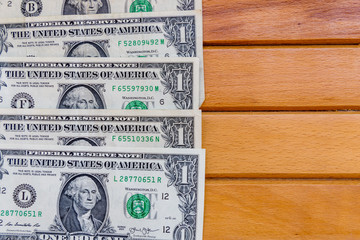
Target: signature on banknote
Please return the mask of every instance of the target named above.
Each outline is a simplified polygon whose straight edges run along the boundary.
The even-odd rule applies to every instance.
[[[137,232],[141,232],[144,236],[149,234],[150,233],[155,232],[160,230],[158,229],[153,230],[149,228],[139,228],[139,229],[135,227],[133,227],[129,229],[130,233],[133,234]]]
[[[17,222],[15,223],[9,222],[5,224],[5,226],[9,226],[24,227],[40,227],[40,224],[38,223],[32,224],[34,223],[21,223]],[[3,225],[1,224],[0,224],[1,227]]]

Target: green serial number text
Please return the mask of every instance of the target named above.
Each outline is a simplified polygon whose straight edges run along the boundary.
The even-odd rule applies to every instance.
[[[118,177],[114,176],[114,182],[127,182],[150,183],[161,183],[161,177],[158,177],[157,179],[154,177],[149,176],[145,177],[139,176],[120,176]]]
[[[160,137],[156,136],[157,137],[151,136],[112,136],[112,141],[125,142],[160,142]]]
[[[42,212],[40,211],[33,211],[27,210],[29,211],[15,210],[0,210],[0,216],[8,216],[25,217],[42,217]]]
[[[159,90],[159,86],[132,86],[118,85],[113,85],[112,87],[112,91],[125,92],[158,92]]]
[[[150,45],[148,46],[157,45],[164,45],[165,43],[165,39],[152,39],[148,40],[132,40],[118,41],[118,46],[126,46],[124,47],[131,46],[141,46]]]

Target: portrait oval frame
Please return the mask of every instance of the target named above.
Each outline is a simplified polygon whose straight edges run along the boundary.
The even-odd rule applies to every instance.
[[[64,15],[77,15],[76,13],[76,9],[75,9],[67,4],[68,0],[63,0],[62,9],[61,14]],[[111,13],[111,8],[110,1],[108,0],[102,0],[103,5],[99,10],[97,14],[107,14]]]
[[[81,87],[84,87],[90,91],[93,95],[99,107],[98,109],[106,109],[106,105],[105,100],[100,92],[92,86],[90,85],[92,84],[76,84],[68,88],[59,96],[59,100],[57,105],[57,109],[70,109],[68,108],[62,108],[61,106],[65,99],[64,99],[71,90]]]
[[[91,41],[84,41],[80,42],[74,43],[66,54],[66,57],[71,57],[71,56],[76,49],[82,45],[87,44],[89,44],[93,46],[99,52],[100,56],[100,57],[105,58],[109,57],[106,50],[103,47],[96,43]]]
[[[91,211],[97,211],[105,209],[105,212],[101,213],[96,213],[94,217],[102,222],[101,226],[97,229],[97,233],[101,231],[101,230],[106,224],[108,218],[109,212],[109,197],[108,192],[103,182],[103,181],[94,175],[85,173],[81,173],[79,174],[75,174],[68,177],[62,185],[59,194],[57,204],[57,211],[62,228],[67,232],[71,233],[75,233],[76,232],[71,232],[66,229],[63,223],[63,218],[66,212],[66,210],[65,209],[61,210],[61,204],[65,201],[67,205],[71,207],[72,201],[69,197],[65,195],[65,192],[70,183],[74,180],[79,177],[86,176],[92,179],[95,183],[99,191],[102,198],[99,202],[97,202],[93,210]],[[98,203],[101,202],[100,204]]]
[[[88,138],[84,137],[79,137],[77,138],[71,139],[70,141],[66,143],[66,146],[72,146],[71,144],[78,141],[83,140],[87,142],[92,146],[99,146],[96,142]]]

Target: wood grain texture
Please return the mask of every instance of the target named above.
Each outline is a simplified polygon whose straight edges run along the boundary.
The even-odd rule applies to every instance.
[[[207,150],[206,165],[206,177],[268,178],[272,177],[281,178],[360,178],[360,148],[359,144],[360,134],[360,113],[203,113],[203,147]]]
[[[201,108],[206,111],[291,110],[324,110],[347,109],[360,109],[360,47],[341,47],[250,47],[246,48],[232,47],[210,47],[204,49],[205,67],[206,100]]]
[[[215,180],[206,180],[204,239],[249,240],[320,240],[324,239],[331,240],[343,240],[360,239],[360,209],[359,205],[360,193],[360,181],[350,181],[317,181],[310,182],[302,181],[263,181]]]
[[[268,44],[337,44],[360,43],[360,2],[355,0],[320,0],[316,1],[308,0],[229,0],[225,1],[211,0],[203,0],[203,7],[204,31],[204,40],[205,44],[211,45]]]
[[[207,112],[203,114],[203,147],[207,150],[206,163],[206,178],[204,239],[249,240],[356,240],[360,239],[360,182],[360,112],[309,112],[309,110],[360,110],[360,49],[354,44],[360,44],[360,2],[353,0],[322,0],[318,1],[304,0],[293,1],[285,0],[229,0],[225,1],[203,0],[204,42],[204,56],[206,99],[202,107]],[[250,111],[303,111],[308,112],[252,112]],[[273,46],[282,44],[299,46]],[[303,46],[307,44],[316,44],[319,46]]]

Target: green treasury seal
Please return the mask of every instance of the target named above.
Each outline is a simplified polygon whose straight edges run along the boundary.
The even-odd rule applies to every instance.
[[[129,199],[127,202],[127,210],[129,214],[133,217],[137,219],[140,219],[146,217],[150,211],[150,202],[148,198],[144,195],[140,194],[136,194],[129,198]]]
[[[146,105],[143,102],[136,100],[131,102],[126,106],[125,110],[126,109],[139,109],[144,110],[148,109]]]
[[[152,12],[152,6],[148,0],[135,0],[131,5],[129,11],[130,12]]]

